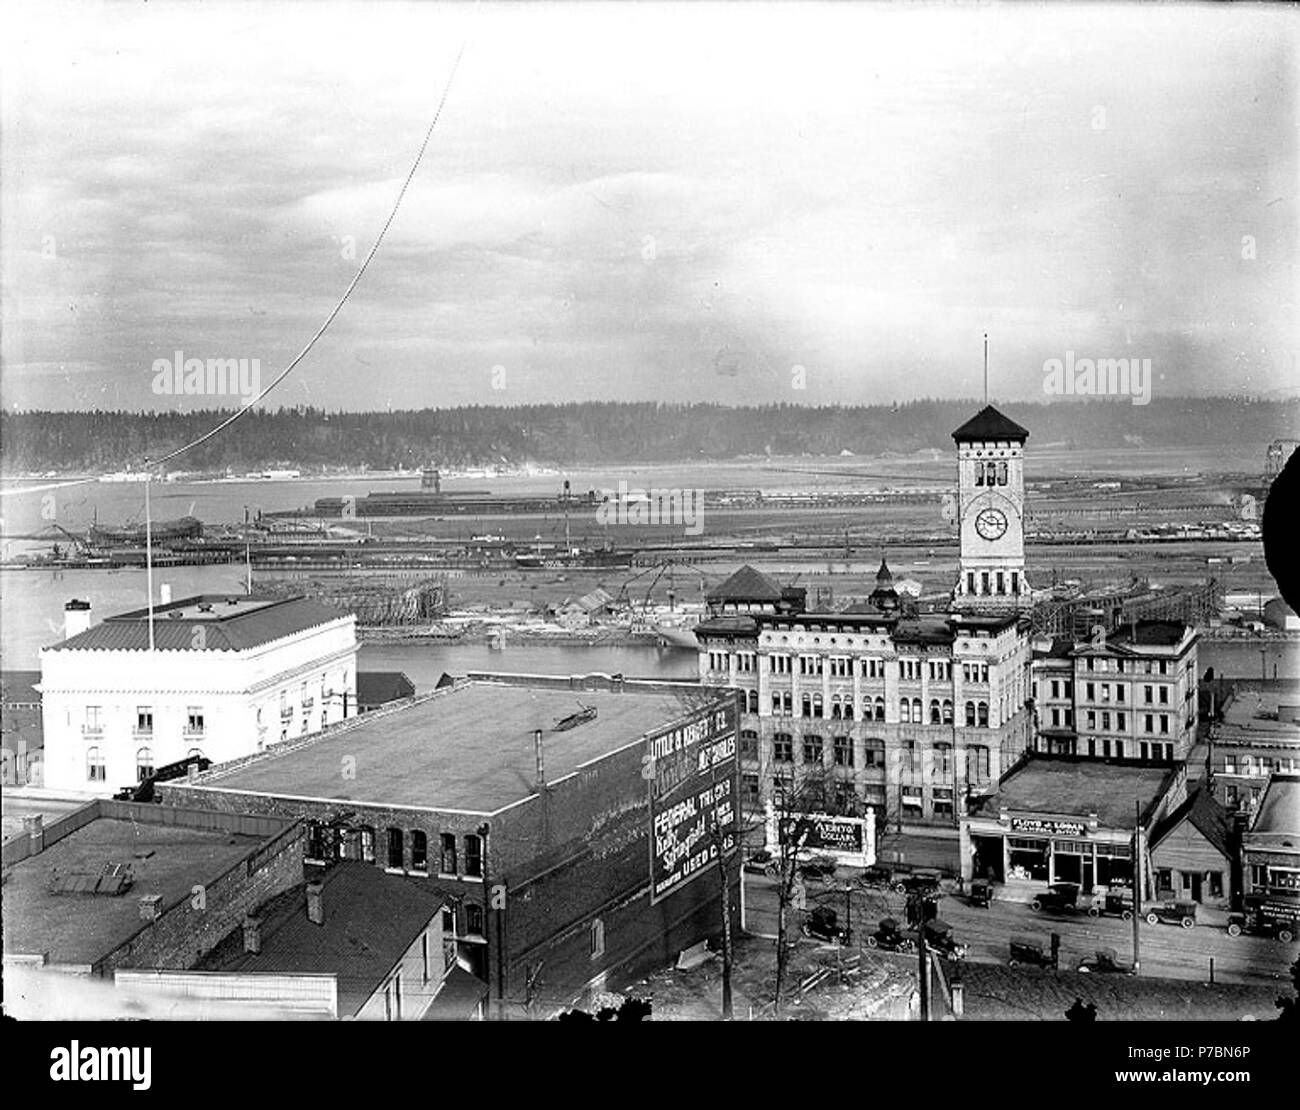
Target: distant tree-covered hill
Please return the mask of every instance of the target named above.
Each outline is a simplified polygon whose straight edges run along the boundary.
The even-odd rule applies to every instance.
[[[167,464],[169,470],[244,472],[278,464],[310,469],[333,467],[387,469],[432,463],[448,467],[530,462],[566,466],[735,458],[754,455],[910,453],[924,448],[951,449],[950,433],[981,406],[976,402],[921,400],[898,406],[795,406],[730,407],[710,404],[594,403],[439,409],[391,412],[330,412],[309,408],[251,412],[220,434]],[[1032,443],[1066,443],[1075,447],[1234,448],[1300,436],[1300,400],[1263,401],[1228,398],[1158,398],[1143,406],[1115,400],[1073,400],[1053,403],[998,405],[1001,410],[1030,430]],[[5,473],[116,471],[156,459],[211,430],[223,414],[210,410],[185,413],[78,412],[0,412],[0,463]]]

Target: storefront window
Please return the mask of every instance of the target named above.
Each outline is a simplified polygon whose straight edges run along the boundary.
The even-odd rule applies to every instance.
[[[1007,838],[1009,863],[1010,867],[1008,878],[1045,882],[1049,882],[1049,866],[1048,841],[1024,838]]]

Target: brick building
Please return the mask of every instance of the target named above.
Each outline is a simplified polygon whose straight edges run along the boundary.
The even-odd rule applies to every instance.
[[[736,826],[736,710],[734,694],[685,684],[598,680],[576,683],[497,677],[458,682],[396,707],[378,710],[302,743],[213,769],[191,782],[159,784],[162,801],[232,812],[302,818],[306,822],[308,866],[327,867],[339,860],[355,860],[434,884],[453,898],[444,925],[463,967],[489,983],[492,1014],[568,1004],[586,989],[600,990],[672,961],[682,949],[721,932],[720,883],[714,861],[719,849],[733,861]],[[729,868],[733,913],[739,909],[739,867]]]

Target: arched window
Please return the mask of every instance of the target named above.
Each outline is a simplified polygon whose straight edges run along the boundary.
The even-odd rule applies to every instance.
[[[831,719],[837,720],[841,718],[841,701],[839,695],[832,695],[831,710],[830,715]]]
[[[942,723],[950,725],[953,724],[954,712],[953,702],[949,699],[945,699],[942,704]]]
[[[138,749],[136,755],[137,781],[142,782],[154,773],[154,762],[151,748],[146,746]]]
[[[997,465],[997,484],[1003,486],[1007,485],[1008,481],[1008,470],[1006,461],[1000,461]]]
[[[989,723],[989,708],[987,702],[982,701],[978,703],[978,724],[982,727],[987,727]]]
[[[922,701],[918,698],[914,698],[911,703],[912,709],[912,720],[917,723],[922,723],[924,719],[923,714]]]
[[[413,871],[428,872],[427,835],[423,830],[412,830],[411,835],[411,867]]]
[[[938,699],[931,699],[929,708],[930,724],[941,724],[941,714],[940,703]]]
[[[88,750],[86,755],[87,769],[87,779],[91,782],[106,782],[106,769],[101,751],[97,746]]]
[[[749,690],[747,693],[747,711],[751,713],[758,713],[759,709],[759,695],[757,690]]]
[[[853,720],[855,715],[854,704],[851,699],[846,699],[843,705],[843,718],[849,720]]]
[[[387,866],[392,869],[404,869],[404,834],[401,828],[389,828],[387,836],[388,841]]]
[[[910,709],[910,702],[906,699],[901,699],[899,708],[900,714],[900,721],[904,723],[910,723],[911,718]]]
[[[187,758],[203,758],[203,754],[200,748],[190,748],[187,752]]]
[[[883,697],[876,697],[874,704],[875,715],[874,719],[878,721],[885,721],[885,703]]]
[[[974,701],[967,701],[965,704],[965,722],[968,727],[974,727],[976,723],[976,709]]]

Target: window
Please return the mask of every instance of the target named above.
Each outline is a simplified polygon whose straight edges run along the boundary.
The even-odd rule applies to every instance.
[[[982,701],[977,704],[978,725],[981,727],[989,727],[989,707],[987,702]]]
[[[923,717],[922,702],[918,697],[911,700],[911,706],[912,720],[917,723],[922,723],[924,719]]]
[[[387,857],[387,866],[391,869],[402,869],[404,865],[404,832],[399,828],[389,828],[387,835],[388,842]]]
[[[954,711],[953,702],[949,699],[945,699],[942,704],[942,724],[951,725],[954,723]]]
[[[929,708],[930,724],[941,724],[942,718],[939,699],[931,699]]]
[[[137,781],[142,782],[154,773],[154,761],[151,749],[147,747],[142,747],[137,750],[136,757]]]
[[[87,763],[87,779],[91,782],[106,782],[106,770],[103,758],[99,748],[92,748],[87,751],[86,759]]]
[[[750,713],[759,713],[759,695],[757,690],[748,690],[746,698],[746,710]]]
[[[484,936],[484,914],[483,907],[476,902],[466,901],[465,908],[466,935],[479,936]]]
[[[901,699],[899,708],[900,716],[900,721],[904,723],[910,723],[911,719],[910,707],[910,703],[908,699]]]
[[[412,830],[411,835],[411,870],[427,873],[428,866],[427,834],[420,830]]]
[[[440,873],[447,875],[456,875],[458,870],[457,861],[457,848],[455,835],[450,833],[442,833],[441,838],[441,850]]]
[[[755,730],[745,729],[740,732],[740,753],[742,758],[757,759],[759,754],[758,735]]]
[[[883,722],[885,719],[885,703],[883,697],[877,697],[874,702],[874,719]]]
[[[793,762],[793,739],[791,735],[786,733],[776,733],[773,738],[774,746],[773,758],[775,762],[788,763]]]
[[[987,746],[979,745],[973,745],[968,750],[968,765],[971,780],[981,782],[988,780],[990,776],[990,750]]]
[[[905,742],[902,750],[902,754],[904,758],[905,769],[914,773],[920,771],[920,754],[915,741],[910,740]]]
[[[1051,695],[1054,699],[1060,696],[1059,689],[1060,684],[1059,680],[1051,680]]]
[[[1060,710],[1054,707],[1051,711],[1051,722],[1053,727],[1059,727],[1060,723]]]
[[[951,757],[952,749],[950,743],[936,743],[934,747],[935,761],[935,771],[939,776],[946,777],[952,775]]]
[[[1092,682],[1088,682],[1086,685],[1086,700],[1091,701],[1096,701],[1096,685]]]
[[[469,834],[464,837],[465,867],[465,876],[481,878],[483,873],[482,846],[481,838],[475,834]]]
[[[1144,704],[1153,704],[1154,687],[1150,685],[1144,685],[1143,689],[1144,693]]]
[[[83,727],[83,732],[88,735],[102,735],[103,729],[102,706],[85,706],[85,723]]]
[[[749,773],[743,773],[741,777],[742,795],[743,804],[752,808],[760,804],[761,798],[759,778],[757,774]]]
[[[933,812],[936,817],[944,816],[953,817],[954,808],[953,793],[951,788],[942,788],[936,787],[933,791]]]
[[[1086,719],[1087,727],[1090,731],[1096,728],[1097,716],[1095,710],[1086,710]]]
[[[1161,686],[1159,689],[1159,703],[1163,705],[1169,704],[1169,687],[1165,686]]]
[[[807,764],[819,764],[823,762],[823,741],[821,736],[813,735],[805,735],[803,739],[803,762]]]
[[[153,730],[153,715],[152,708],[148,706],[137,707],[136,732],[142,734],[151,734]]]
[[[854,764],[854,751],[851,737],[845,736],[836,736],[833,740],[833,757],[835,765],[852,768]]]
[[[865,767],[870,768],[885,768],[885,744],[882,739],[870,738],[865,741]]]
[[[1111,729],[1111,715],[1109,711],[1103,711],[1101,715],[1102,724],[1101,726],[1103,730],[1108,731]]]
[[[1154,715],[1150,714],[1144,714],[1144,731],[1150,733],[1154,732]]]
[[[361,860],[373,863],[375,859],[375,830],[370,827],[360,827],[359,832],[359,847]]]
[[[605,951],[605,937],[603,921],[598,918],[592,921],[590,925],[589,938],[590,958],[594,960],[602,956]]]
[[[1222,898],[1224,894],[1223,876],[1221,871],[1208,872],[1209,884],[1209,895],[1213,898]]]
[[[974,727],[976,723],[976,709],[974,701],[967,701],[965,705],[965,724],[969,727]]]
[[[205,729],[204,710],[200,707],[194,707],[192,706],[187,708],[187,721],[185,730],[187,734],[194,735],[202,734]]]
[[[812,716],[819,719],[823,717],[823,699],[821,694],[813,694]]]
[[[1168,734],[1170,730],[1169,727],[1169,719],[1168,715],[1162,714],[1159,719],[1160,727],[1160,734]]]
[[[903,809],[911,815],[919,815],[923,807],[921,788],[904,786],[902,790],[901,801]]]
[[[1115,688],[1116,690],[1116,701],[1122,703],[1126,701],[1126,685],[1122,684],[1117,684]]]

